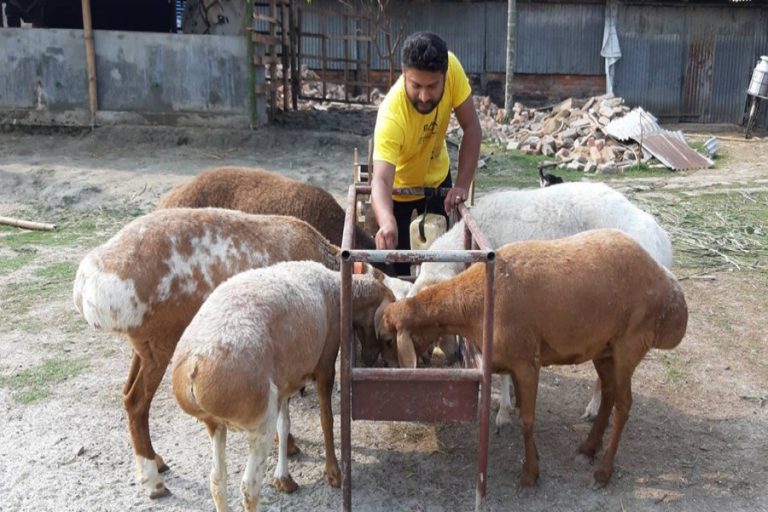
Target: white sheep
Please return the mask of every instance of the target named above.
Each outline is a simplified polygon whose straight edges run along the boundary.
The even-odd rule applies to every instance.
[[[604,228],[614,228],[623,231],[636,241],[660,264],[669,269],[672,265],[672,247],[668,235],[652,216],[633,205],[624,195],[601,183],[576,182],[538,189],[507,191],[493,193],[480,198],[471,213],[492,246],[497,247],[512,242],[527,240],[547,240],[560,238],[591,229]],[[408,296],[414,295],[428,286],[454,276],[463,270],[463,263],[424,263]],[[457,223],[445,234],[436,240],[430,248],[436,250],[458,250],[463,248],[464,225],[463,221]],[[509,376],[502,375],[500,408],[496,418],[497,428],[512,422],[512,406],[509,391]],[[583,414],[584,418],[595,418],[600,404],[600,382],[597,378],[592,397]]]
[[[168,469],[163,460],[153,449],[149,429],[150,406],[179,338],[207,296],[224,280],[242,271],[291,260],[313,260],[333,269],[339,269],[339,248],[331,244],[310,225],[293,217],[246,214],[238,211],[210,208],[195,209],[162,209],[133,220],[111,239],[85,256],[78,269],[73,290],[74,304],[92,327],[127,334],[133,349],[130,371],[123,390],[124,399],[135,457],[137,477],[151,498],[163,497],[168,492],[160,473]],[[369,364],[379,355],[379,348],[363,342],[363,360]],[[370,334],[358,333],[359,338]]]
[[[278,462],[274,475],[276,487],[289,491],[297,488],[288,471],[283,440],[289,432],[288,398],[299,390],[311,376],[316,379],[325,447],[325,471],[328,482],[336,487],[340,485],[341,477],[333,441],[333,417],[331,407],[331,395],[335,374],[334,366],[340,343],[340,274],[313,262],[288,262],[261,269],[248,271],[233,277],[218,287],[203,305],[180,339],[174,357],[172,378],[174,394],[183,410],[204,422],[212,440],[213,466],[210,477],[210,486],[217,511],[227,511],[227,481],[225,457],[226,433],[228,429],[245,431],[248,437],[249,455],[241,486],[244,510],[256,511],[264,467],[276,426],[280,440]],[[353,324],[356,329],[373,329],[384,307],[395,301],[392,292],[371,275],[355,275],[352,282]]]
[[[594,476],[596,484],[605,485],[610,479],[619,440],[631,406],[631,377],[636,367],[650,348],[671,349],[680,343],[687,327],[687,309],[682,289],[672,274],[653,260],[643,248],[621,231],[599,229],[556,240],[519,242],[506,245],[497,250],[494,310],[492,367],[495,372],[510,373],[515,382],[525,447],[525,457],[521,479],[522,486],[533,486],[539,477],[538,455],[533,437],[535,405],[540,367],[555,364],[576,364],[592,360],[602,382],[602,400],[597,417],[586,440],[579,448],[580,454],[592,459],[600,447],[611,411],[615,406],[610,443]],[[439,334],[459,334],[478,341],[482,337],[485,268],[483,264],[476,264],[454,278],[438,283],[386,308],[379,323],[378,336],[385,341],[384,357],[404,367],[416,367],[416,356]]]

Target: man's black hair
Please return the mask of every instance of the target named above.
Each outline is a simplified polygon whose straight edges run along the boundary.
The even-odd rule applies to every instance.
[[[447,46],[444,40],[434,33],[421,31],[413,33],[404,41],[401,56],[401,63],[406,68],[411,68],[426,71],[438,71],[446,74],[448,67],[448,53]]]

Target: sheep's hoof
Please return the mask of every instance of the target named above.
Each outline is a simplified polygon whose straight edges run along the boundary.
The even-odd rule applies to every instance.
[[[288,476],[274,479],[274,487],[279,491],[288,494],[295,492],[299,486],[295,482],[289,474]]]
[[[297,445],[294,436],[291,434],[289,434],[287,446],[287,456],[294,456],[301,453],[301,449]]]
[[[593,473],[595,481],[593,487],[594,489],[598,489],[603,488],[607,485],[611,477],[612,471],[607,471],[602,468],[597,470]]]
[[[596,456],[597,448],[589,446],[585,443],[578,448],[578,453],[587,459],[591,464]]]
[[[520,478],[520,483],[521,487],[526,488],[530,488],[536,486],[538,478],[537,472],[532,473],[528,473],[523,471]]]
[[[165,497],[171,495],[171,492],[167,489],[163,483],[158,483],[155,489],[150,493],[149,498],[153,500]]]
[[[509,427],[510,431],[512,428],[512,418],[511,409],[500,408],[496,416],[495,422],[496,426],[496,433],[498,434],[501,432],[502,428]]]
[[[160,456],[156,454],[155,457],[155,462],[159,473],[164,473],[170,470],[169,466],[164,462],[164,461],[161,456]]]
[[[337,466],[330,468],[326,467],[325,474],[327,482],[333,487],[338,488],[341,486],[341,477],[339,468]]]
[[[583,453],[577,453],[574,459],[577,464],[584,466],[590,466],[593,462],[594,459],[588,456]]]

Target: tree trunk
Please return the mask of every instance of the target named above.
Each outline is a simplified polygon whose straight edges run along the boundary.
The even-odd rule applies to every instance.
[[[512,108],[514,103],[513,96],[513,87],[512,89],[515,58],[516,34],[516,23],[517,15],[516,0],[508,0],[508,13],[507,36],[506,44],[507,48],[506,61],[505,90],[505,118],[508,122],[512,116]]]

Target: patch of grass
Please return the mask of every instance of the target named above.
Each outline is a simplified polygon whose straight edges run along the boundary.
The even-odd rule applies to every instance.
[[[546,157],[542,155],[524,155],[517,151],[504,149],[487,145],[482,146],[481,159],[485,160],[485,166],[477,170],[476,177],[476,185],[479,190],[485,191],[495,189],[516,188],[514,189],[539,188],[538,165],[546,161],[554,161],[554,157]],[[565,182],[574,181],[609,181],[620,180],[624,178],[651,177],[662,177],[669,176],[671,171],[664,168],[653,168],[645,163],[639,163],[618,174],[585,174],[584,172],[558,168],[554,168],[546,171],[563,178]]]
[[[0,376],[0,387],[8,388],[17,402],[27,404],[47,398],[51,393],[54,386],[81,373],[88,365],[87,361],[70,359],[48,359],[39,366],[34,368],[22,370],[14,375],[6,376]]]
[[[8,275],[19,269],[24,267],[34,259],[34,251],[28,250],[16,252],[15,256],[0,259],[0,276]]]
[[[681,382],[685,376],[685,372],[684,365],[679,356],[673,352],[665,352],[661,354],[660,360],[665,371],[667,383],[675,384]]]
[[[675,253],[675,264],[695,273],[727,269],[768,271],[768,193],[726,192],[713,191],[692,195],[677,195],[674,201],[651,200],[643,203],[643,208],[654,214],[671,236]]]
[[[16,281],[8,283],[5,288],[5,293],[0,304],[5,311],[18,315],[22,315],[28,312],[35,303],[47,301],[55,297],[62,297],[69,294],[76,270],[76,264],[71,262],[60,262],[37,269],[32,276],[28,277],[21,281]],[[21,321],[17,317],[14,322]]]
[[[39,231],[25,230],[8,226],[0,226],[0,239],[5,247],[17,251],[28,250],[32,247],[69,247],[87,245],[93,245],[104,242],[131,219],[142,213],[137,211],[126,211],[105,210],[98,213],[93,213],[86,216],[64,215],[55,231]]]

